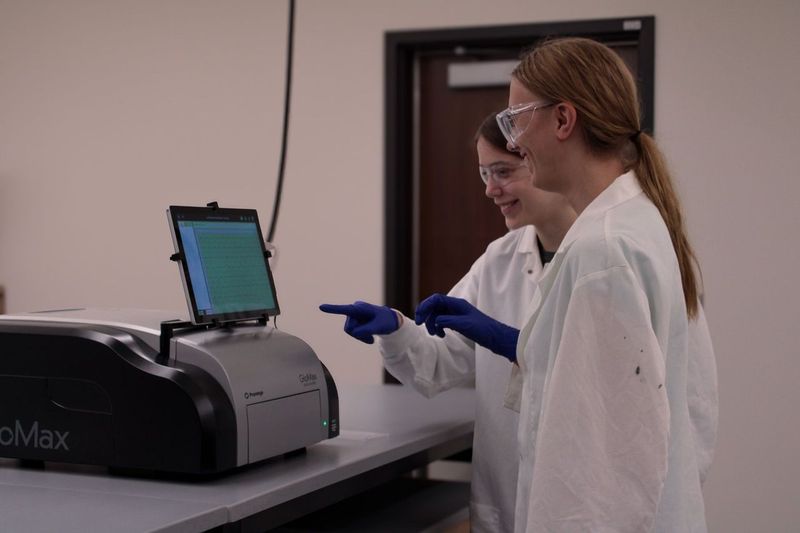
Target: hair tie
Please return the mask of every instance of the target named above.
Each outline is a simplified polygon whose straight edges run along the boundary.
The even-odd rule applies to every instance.
[[[640,129],[630,136],[630,139],[633,141],[639,140],[638,139],[643,132],[643,131],[644,130]]]

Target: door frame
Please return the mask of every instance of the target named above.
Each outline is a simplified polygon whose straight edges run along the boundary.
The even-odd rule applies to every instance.
[[[545,37],[567,36],[571,35],[594,38],[602,41],[619,40],[637,41],[639,54],[638,77],[637,81],[642,110],[642,129],[649,133],[653,131],[653,100],[655,65],[655,16],[619,18],[495,26],[480,26],[464,28],[386,32],[384,40],[384,141],[384,214],[384,295],[386,304],[409,316],[413,313],[416,302],[411,301],[413,244],[414,106],[414,60],[418,53],[452,49],[459,46],[467,48],[526,47]]]
[[[427,30],[386,32],[384,41],[385,79],[384,119],[385,124],[384,261],[384,289],[385,303],[411,317],[416,303],[412,301],[413,250],[414,100],[414,60],[419,53],[465,48],[526,47],[546,37],[579,36],[594,38],[603,41],[617,40],[636,41],[638,45],[638,87],[642,109],[642,129],[651,134],[653,130],[654,106],[654,64],[655,16],[643,16],[605,19]]]

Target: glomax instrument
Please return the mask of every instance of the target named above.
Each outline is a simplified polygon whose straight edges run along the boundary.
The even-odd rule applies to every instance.
[[[123,309],[69,309],[0,316],[0,456],[32,460],[104,465],[112,467],[198,474],[214,474],[298,450],[339,434],[338,394],[332,376],[306,342],[269,324],[279,312],[275,287],[256,212],[250,209],[224,209],[212,204],[206,207],[171,206],[167,212],[176,252],[170,257],[179,264],[191,320],[175,320],[175,312]]]

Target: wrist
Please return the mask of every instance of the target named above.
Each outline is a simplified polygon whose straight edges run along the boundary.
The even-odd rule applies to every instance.
[[[398,330],[402,325],[404,320],[403,314],[400,312],[394,309],[391,310],[396,314],[397,326]]]

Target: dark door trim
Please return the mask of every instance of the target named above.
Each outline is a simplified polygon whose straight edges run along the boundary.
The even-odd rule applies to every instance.
[[[413,106],[414,60],[418,53],[452,50],[456,47],[471,49],[506,47],[524,48],[547,36],[583,36],[605,41],[623,40],[637,41],[639,53],[638,82],[642,108],[643,130],[653,132],[654,90],[654,55],[655,21],[653,16],[608,19],[449,29],[389,32],[385,33],[385,185],[384,208],[385,214],[384,239],[385,303],[412,317],[416,302],[411,301],[412,278],[413,180]]]

